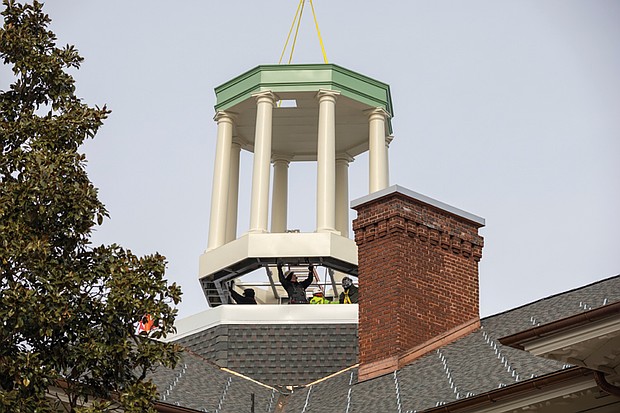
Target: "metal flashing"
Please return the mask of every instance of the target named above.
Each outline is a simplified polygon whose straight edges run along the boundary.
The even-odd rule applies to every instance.
[[[447,204],[424,195],[398,185],[393,185],[389,187],[362,197],[352,201],[350,205],[352,209],[355,209],[361,205],[381,198],[396,193],[400,193],[410,198],[458,216],[479,225],[481,227],[485,225],[485,219],[473,214]]]

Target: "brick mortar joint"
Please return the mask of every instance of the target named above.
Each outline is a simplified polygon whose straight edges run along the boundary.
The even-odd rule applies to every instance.
[[[465,225],[471,225],[479,227],[484,226],[474,222],[467,218],[453,212],[425,202],[410,198],[406,195],[398,193],[394,193],[389,196],[371,201],[371,202],[361,205],[354,209],[358,212],[358,217],[366,215],[382,215],[387,213],[405,215],[440,215],[445,218],[450,219]]]
[[[451,243],[456,240],[462,244],[469,243],[473,246],[482,248],[485,244],[482,236],[478,235],[477,230],[472,231],[474,234],[469,237],[464,237],[454,231],[442,227],[446,226],[435,223],[426,223],[413,219],[407,218],[402,214],[397,212],[393,212],[385,216],[362,225],[354,222],[353,228],[358,244],[363,243],[364,234],[373,233],[372,238],[380,238],[395,232],[405,232],[411,235],[409,230],[410,226],[424,227],[427,232],[426,238],[438,237],[440,240],[447,235]],[[403,221],[401,225],[397,222],[399,219]],[[385,230],[380,231],[379,227]]]
[[[353,229],[360,226],[359,221],[370,221],[369,224],[375,222],[396,217],[400,217],[409,221],[414,221],[422,223],[422,221],[413,219],[412,217],[425,215],[425,217],[432,216],[438,216],[440,220],[449,220],[454,222],[461,226],[468,226],[474,228],[474,231],[477,231],[477,226],[460,219],[456,216],[444,211],[439,210],[437,213],[431,210],[423,209],[416,211],[405,206],[402,206],[398,208],[386,208],[389,210],[366,214],[370,217],[364,217],[359,211],[357,218],[353,220]],[[434,225],[430,223],[423,223],[426,225]]]

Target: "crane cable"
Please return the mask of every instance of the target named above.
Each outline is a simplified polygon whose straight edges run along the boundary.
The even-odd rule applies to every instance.
[[[281,64],[285,53],[288,46],[293,29],[296,25],[295,34],[291,47],[291,50],[289,55],[288,64],[292,62],[293,55],[298,35],[299,29],[304,8],[304,0],[300,0],[292,23],[280,58],[278,64]],[[327,65],[328,61],[320,31],[313,3],[313,1],[309,0],[311,7],[317,32],[318,37],[322,52],[324,63]]]
[[[283,49],[279,60],[278,64],[281,64],[282,62],[283,57],[286,51],[290,38],[292,32],[295,25],[296,20],[297,21],[300,10],[301,9],[303,4],[303,0],[300,0],[300,2],[297,8],[292,24],[290,29]]]
[[[297,26],[295,32],[295,36],[294,36],[289,58],[288,64],[292,63],[292,59],[298,35],[300,25],[305,3],[304,0],[300,0],[301,8],[299,15],[299,19],[297,21]]]
[[[325,64],[328,64],[328,61],[323,42],[319,27],[318,22],[312,0],[309,0],[310,2],[311,7],[317,32],[317,33],[321,48],[324,61]]]

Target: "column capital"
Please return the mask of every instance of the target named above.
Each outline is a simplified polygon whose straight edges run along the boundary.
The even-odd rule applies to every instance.
[[[256,99],[258,105],[258,103],[266,102],[271,103],[272,106],[275,106],[276,101],[280,98],[272,92],[270,91],[263,91],[261,92],[255,93],[251,95],[252,97]]]
[[[223,111],[217,111],[213,119],[218,123],[223,122],[227,122],[233,124],[236,119],[236,113]]]
[[[272,162],[273,164],[277,163],[284,162],[288,165],[292,160],[292,156],[288,154],[272,154]]]
[[[343,153],[337,153],[335,158],[337,163],[340,162],[346,162],[347,164],[352,162],[354,161],[354,157],[353,157],[349,154],[345,152],[341,152]]]
[[[249,142],[238,135],[233,135],[232,142],[233,145],[237,145],[241,147],[242,149],[246,149],[247,150],[250,146]]]
[[[340,96],[340,92],[329,90],[325,90],[321,89],[317,92],[316,97],[319,101],[328,100],[335,102],[338,97]]]
[[[370,121],[371,120],[386,120],[390,118],[390,114],[383,108],[382,107],[378,107],[376,108],[368,110],[364,112],[368,115]]]
[[[232,143],[231,141],[231,146],[232,148],[236,148],[240,150],[243,146],[241,143],[233,138]]]

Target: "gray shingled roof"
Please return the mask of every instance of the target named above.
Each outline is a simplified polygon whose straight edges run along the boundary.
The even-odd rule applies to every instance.
[[[332,324],[328,325],[306,324],[282,325],[248,324],[227,324],[214,327],[180,339],[176,342],[222,367],[226,367],[264,383],[274,386],[298,386],[306,384],[348,367],[357,363],[358,344],[356,324]]]
[[[251,412],[251,395],[254,394],[255,410],[259,412],[273,412],[281,392],[276,389],[226,371],[200,356],[189,351],[185,351],[181,360],[175,369],[160,368],[150,377],[159,389],[161,401],[170,404],[189,408],[205,412]]]
[[[291,395],[221,370],[202,357],[188,352],[178,369],[158,372],[154,377],[166,402],[209,412],[249,412],[250,393],[255,393],[255,412],[274,412],[278,398],[286,405],[284,411],[305,413],[333,411],[350,412],[421,412],[439,405],[513,384],[558,371],[566,367],[560,363],[538,357],[500,344],[499,338],[542,324],[554,321],[607,304],[620,301],[620,275],[584,287],[546,298],[512,310],[483,319],[481,329],[418,359],[394,373],[357,384],[357,368],[352,368],[308,386],[295,388]]]

